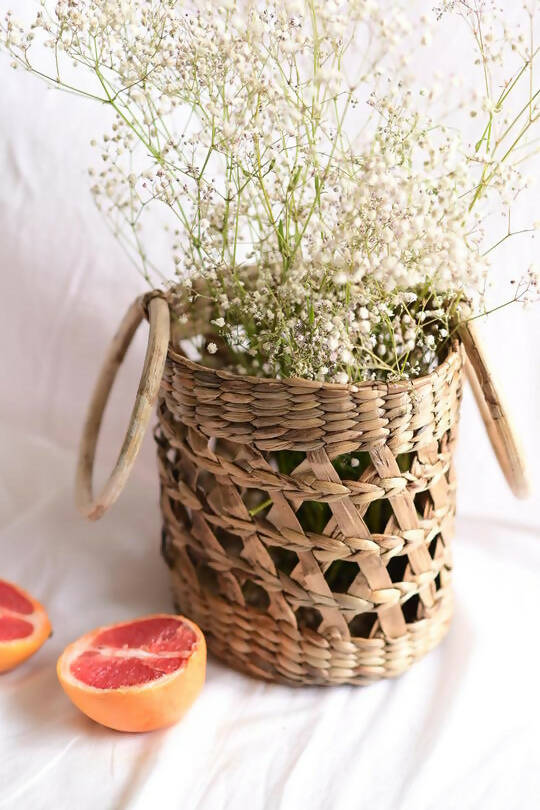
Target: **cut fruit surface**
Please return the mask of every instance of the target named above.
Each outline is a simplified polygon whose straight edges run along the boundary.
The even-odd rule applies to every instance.
[[[27,593],[17,586],[4,580],[0,580],[0,673],[10,670],[28,658],[39,649],[51,633],[50,623],[43,606]]]
[[[57,671],[61,685],[76,706],[96,722],[120,731],[147,731],[173,724],[179,720],[195,700],[204,683],[206,663],[206,646],[203,634],[197,626],[184,617],[159,614],[94,630],[67,647],[58,662]]]

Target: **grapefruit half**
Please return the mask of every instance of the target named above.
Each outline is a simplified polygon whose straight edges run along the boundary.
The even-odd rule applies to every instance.
[[[66,648],[58,661],[57,672],[61,685],[74,704],[86,715],[100,724],[119,731],[139,732],[148,731],[171,725],[181,719],[197,697],[203,686],[206,666],[206,646],[204,637],[197,625],[182,616],[157,614],[96,629],[84,635]]]
[[[37,651],[51,634],[51,626],[47,615],[42,605],[22,589],[16,585],[0,579],[0,673],[10,670],[28,658]]]

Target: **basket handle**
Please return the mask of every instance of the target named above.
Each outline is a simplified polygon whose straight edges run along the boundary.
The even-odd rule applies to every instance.
[[[503,473],[514,495],[521,499],[527,498],[530,493],[530,487],[524,454],[511,421],[504,401],[501,396],[499,388],[489,367],[479,336],[473,323],[469,321],[460,328],[460,334],[466,353],[466,373],[490,440],[493,449]]]
[[[160,386],[170,337],[170,321],[168,304],[160,293],[155,292],[136,299],[128,309],[110,346],[97,380],[89,406],[80,443],[76,477],[76,504],[82,515],[92,520],[98,520],[118,498],[126,483],[140,449]],[[530,490],[524,457],[514,430],[488,364],[474,325],[469,321],[460,328],[460,335],[467,355],[466,372],[495,454],[512,492],[519,498],[527,498]],[[103,415],[116,375],[134,335],[147,311],[150,325],[148,343],[140,380],[128,427],[115,466],[100,493],[94,497],[92,482],[96,448]]]
[[[158,293],[136,298],[128,309],[111,343],[98,377],[89,406],[80,443],[76,477],[76,504],[82,515],[92,520],[98,520],[117,499],[124,488],[141,446],[161,383],[170,335],[169,309],[166,300]],[[98,495],[94,497],[92,482],[96,447],[104,411],[117,373],[135,333],[145,314],[145,304],[147,308],[149,323],[149,338],[142,372],[128,427],[115,465],[106,483]]]

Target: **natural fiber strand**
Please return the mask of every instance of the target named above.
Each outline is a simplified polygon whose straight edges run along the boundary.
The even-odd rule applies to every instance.
[[[438,643],[447,630],[452,610],[450,546],[455,508],[455,484],[452,464],[462,387],[462,347],[457,343],[443,363],[429,376],[408,382],[337,385],[299,379],[273,380],[245,377],[190,361],[170,343],[159,397],[157,438],[163,518],[163,552],[172,572],[175,598],[179,608],[203,627],[210,650],[233,666],[258,677],[298,684],[364,683],[399,674]],[[307,503],[328,504],[330,516],[322,534],[304,529],[297,512]],[[337,459],[349,453],[368,453],[370,462],[355,481],[339,477]],[[375,504],[388,507],[389,519],[374,533],[367,525],[368,510]],[[301,459],[289,474],[280,472],[274,460],[277,450],[298,453]],[[346,564],[347,586],[337,589],[330,576],[334,563]],[[254,498],[267,507],[261,510],[248,508]]]

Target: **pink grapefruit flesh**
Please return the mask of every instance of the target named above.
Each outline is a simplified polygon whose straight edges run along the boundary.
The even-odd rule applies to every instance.
[[[39,649],[44,642],[50,635],[51,629],[47,615],[43,607],[27,593],[17,586],[4,580],[0,580],[0,672],[8,671],[24,661]]]
[[[74,703],[87,715],[98,722],[118,730],[139,731],[149,730],[176,722],[190,706],[202,687],[205,673],[206,649],[203,635],[197,626],[183,617],[161,614],[94,630],[67,647],[59,660],[57,670],[61,684]]]

